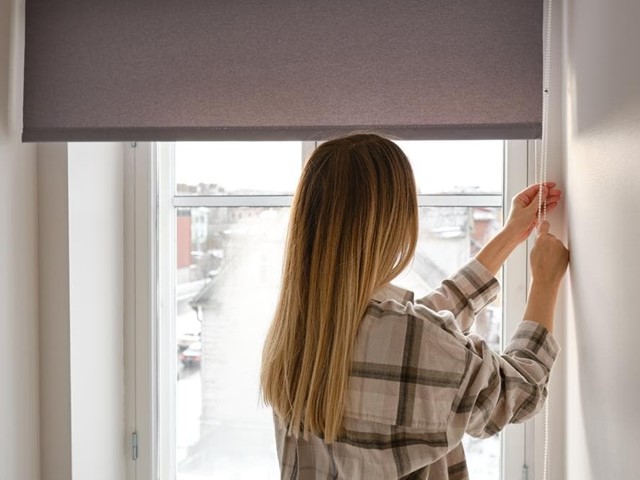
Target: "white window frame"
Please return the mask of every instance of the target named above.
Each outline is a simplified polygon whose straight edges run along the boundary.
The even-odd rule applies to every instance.
[[[174,314],[175,306],[173,269],[170,264],[175,257],[175,230],[175,211],[177,207],[290,206],[292,196],[178,196],[174,194],[173,144],[136,142],[127,145],[125,159],[125,388],[127,445],[127,480],[175,480],[175,448],[158,453],[161,445],[174,445],[175,421],[175,391],[176,365],[171,356],[160,354],[161,345],[175,345]],[[503,195],[419,195],[419,206],[483,206],[502,207],[504,218],[508,216],[511,197],[534,181],[535,163],[535,141],[509,140],[504,143]],[[502,479],[520,478],[533,480],[541,478],[540,460],[542,444],[542,423],[540,419],[521,425],[510,425],[503,431],[502,454]],[[530,242],[514,251],[503,268],[503,342],[510,338],[521,319],[525,309],[528,281],[528,252],[531,246]],[[314,142],[303,143],[306,154],[315,147]],[[165,372],[164,379],[159,378],[158,372]]]

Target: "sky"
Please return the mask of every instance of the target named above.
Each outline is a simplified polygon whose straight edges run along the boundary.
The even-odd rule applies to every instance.
[[[301,171],[303,152],[301,142],[180,142],[175,145],[176,169],[176,183],[195,185],[199,183],[214,183],[222,186],[228,191],[278,193],[293,193]],[[485,141],[402,141],[398,143],[412,162],[418,188],[421,193],[440,193],[477,187],[481,193],[500,193],[502,188],[503,141]]]

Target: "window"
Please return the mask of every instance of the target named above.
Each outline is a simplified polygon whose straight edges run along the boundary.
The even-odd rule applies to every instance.
[[[133,479],[155,471],[160,479],[195,480],[210,478],[279,478],[270,411],[259,404],[258,379],[262,343],[275,306],[289,211],[288,207],[304,162],[315,145],[297,142],[196,142],[146,145],[150,179],[157,177],[157,214],[157,252],[150,257],[149,270],[158,274],[157,316],[151,312],[149,355],[135,369],[151,382],[136,402],[153,406],[147,426],[148,467],[136,470]],[[527,141],[449,141],[445,142],[399,142],[412,161],[419,191],[420,237],[414,264],[394,282],[423,296],[470,257],[500,228],[508,199],[528,184]],[[504,271],[503,294],[478,317],[475,327],[497,351],[521,318],[526,288],[526,251],[514,253]],[[472,480],[495,480],[520,476],[525,457],[524,426],[511,426],[500,435],[485,441],[465,439]]]
[[[275,448],[271,411],[260,405],[258,391],[261,350],[277,297],[289,211],[288,207],[302,168],[303,148],[300,142],[218,142],[214,143],[179,143],[174,145],[175,193],[174,203],[184,205],[175,209],[176,245],[176,282],[175,351],[167,354],[177,355],[175,388],[176,402],[175,448],[175,473],[178,480],[213,478],[280,478]]]

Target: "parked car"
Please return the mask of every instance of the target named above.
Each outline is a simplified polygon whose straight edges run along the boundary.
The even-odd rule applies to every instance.
[[[176,318],[176,340],[177,344],[180,349],[185,349],[192,345],[192,344],[200,341],[201,333],[201,323],[194,314],[189,315],[182,315]]]
[[[202,350],[202,346],[201,342],[194,342],[188,347],[179,354],[179,358],[185,367],[200,367],[201,362]]]

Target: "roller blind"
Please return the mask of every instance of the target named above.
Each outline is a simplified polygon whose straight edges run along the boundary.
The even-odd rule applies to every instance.
[[[374,130],[403,139],[537,138],[541,131],[542,35],[542,2],[538,0],[426,0],[393,2],[386,0],[275,0],[113,0],[27,0],[23,141],[227,140],[317,140],[357,130]]]

